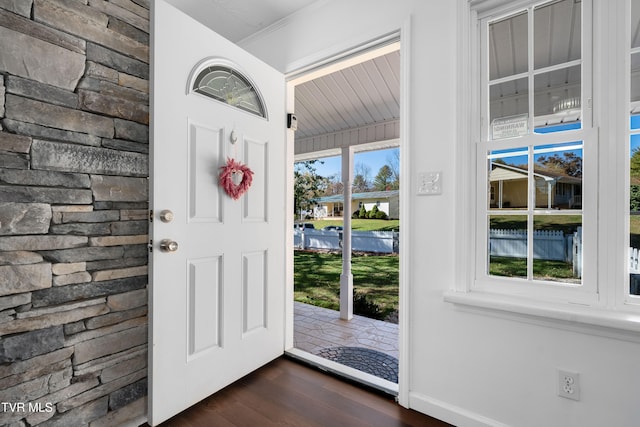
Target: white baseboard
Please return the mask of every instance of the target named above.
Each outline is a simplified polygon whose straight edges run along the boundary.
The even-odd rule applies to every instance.
[[[454,405],[438,400],[422,394],[409,392],[409,406],[410,408],[458,427],[509,427],[505,424]]]

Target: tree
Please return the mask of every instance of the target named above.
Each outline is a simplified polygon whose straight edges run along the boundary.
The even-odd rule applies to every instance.
[[[380,191],[384,191],[393,189],[393,173],[391,169],[388,165],[383,165],[380,169],[378,173],[374,179],[373,185],[374,189]]]
[[[296,163],[294,170],[294,214],[301,214],[303,210],[311,210],[316,199],[322,195],[326,189],[328,182],[326,178],[318,175],[314,166],[319,160],[310,160]]]
[[[387,156],[387,163],[390,168],[392,172],[392,184],[391,189],[395,190],[400,188],[400,152],[399,148],[397,148],[392,150],[390,155]]]
[[[353,184],[353,191],[357,193],[364,192],[368,192],[370,189],[370,168],[365,164],[360,162],[355,165]]]
[[[561,157],[556,153],[551,156],[540,156],[536,162],[548,170],[564,174],[571,177],[582,178],[582,157],[570,151],[563,152],[563,156]]]
[[[326,196],[336,195],[343,194],[343,188],[344,186],[338,174],[335,174],[327,178],[327,187],[324,194]]]
[[[633,149],[633,151],[630,160],[630,176],[633,178],[640,178],[640,147]]]

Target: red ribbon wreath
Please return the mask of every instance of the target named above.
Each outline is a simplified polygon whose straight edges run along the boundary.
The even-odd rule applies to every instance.
[[[228,195],[235,200],[241,197],[249,188],[252,182],[254,172],[247,166],[228,157],[226,165],[221,167],[222,170],[219,175],[219,183]],[[236,184],[233,179],[233,175],[238,174],[242,174],[242,179],[240,183]]]

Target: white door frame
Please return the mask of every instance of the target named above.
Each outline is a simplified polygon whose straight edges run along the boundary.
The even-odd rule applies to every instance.
[[[409,273],[409,240],[411,223],[409,213],[412,179],[409,148],[410,134],[410,74],[411,20],[407,18],[400,29],[391,34],[385,34],[368,42],[356,45],[346,51],[335,52],[325,58],[307,58],[303,65],[286,75],[286,107],[288,112],[295,112],[295,79],[318,70],[326,68],[351,56],[365,51],[391,40],[400,40],[400,147],[400,172],[404,183],[400,188],[400,243],[399,250],[401,254],[399,262],[399,352],[398,403],[405,407],[409,407],[410,350],[409,341],[410,278]],[[288,233],[285,239],[287,248],[286,277],[285,351],[297,355],[294,349],[294,337],[293,322],[294,318],[293,233]],[[293,213],[293,192],[288,189],[293,188],[294,150],[294,131],[287,130],[287,152],[286,167],[287,183],[286,230],[292,230],[294,222]],[[348,367],[344,373],[351,377],[352,372]],[[343,371],[338,366],[336,370]]]

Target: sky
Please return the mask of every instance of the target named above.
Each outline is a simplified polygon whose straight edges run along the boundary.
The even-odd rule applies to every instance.
[[[394,148],[382,150],[372,151],[357,153],[354,156],[354,166],[357,170],[357,165],[360,163],[366,164],[370,170],[370,174],[369,178],[373,179],[376,175],[381,167],[389,163],[393,157],[393,151],[398,151],[400,148]],[[322,158],[323,164],[317,163],[314,165],[318,175],[325,177],[330,177],[333,175],[341,176],[341,156],[334,157]]]

